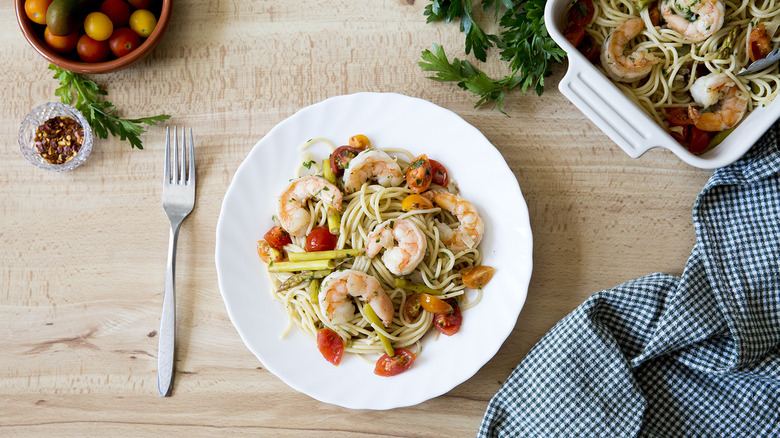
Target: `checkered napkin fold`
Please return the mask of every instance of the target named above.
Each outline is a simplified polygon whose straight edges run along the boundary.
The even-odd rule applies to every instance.
[[[595,294],[562,320],[529,352],[490,402],[478,434],[482,436],[543,437],[780,437],[780,151],[778,146],[780,123],[776,123],[739,162],[715,171],[694,204],[693,218],[697,240],[681,277],[656,273]]]

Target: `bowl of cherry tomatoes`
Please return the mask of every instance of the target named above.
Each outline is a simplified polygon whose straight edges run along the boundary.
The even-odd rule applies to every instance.
[[[111,72],[128,66],[148,55],[161,39],[169,22],[173,0],[15,0],[17,20],[25,38],[36,51],[51,63],[59,67],[73,72],[90,74]]]

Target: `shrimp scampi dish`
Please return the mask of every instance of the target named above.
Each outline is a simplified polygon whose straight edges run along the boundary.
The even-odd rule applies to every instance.
[[[777,63],[772,63],[757,71],[744,71],[752,63],[765,57],[780,46],[780,2],[776,0],[573,0],[563,17],[564,36],[587,58],[603,71],[624,94],[667,131],[669,135],[694,154],[704,153],[722,142],[751,111],[770,104],[780,92],[780,68]]]
[[[374,373],[386,378],[409,370],[422,350],[422,338],[427,334],[454,336],[464,322],[463,311],[478,304],[482,296],[482,289],[491,279],[494,269],[483,264],[479,246],[486,229],[476,205],[462,197],[443,164],[424,155],[416,156],[403,149],[373,148],[369,139],[362,134],[349,138],[348,145],[336,147],[326,139],[311,139],[302,146],[303,162],[277,199],[277,211],[269,230],[257,243],[258,256],[266,265],[274,299],[285,306],[289,319],[285,333],[293,327],[311,335],[324,359],[337,366],[347,352],[374,363]],[[321,143],[329,147],[327,158],[315,161],[309,151]]]

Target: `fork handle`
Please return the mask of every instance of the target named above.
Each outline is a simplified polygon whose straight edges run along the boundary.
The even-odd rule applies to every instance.
[[[161,397],[170,396],[172,387],[175,344],[175,322],[176,318],[175,305],[175,267],[177,240],[180,223],[171,223],[165,285],[159,334],[158,357],[158,392]]]

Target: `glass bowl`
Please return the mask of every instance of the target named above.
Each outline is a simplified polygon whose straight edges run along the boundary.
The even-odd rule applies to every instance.
[[[69,171],[83,164],[89,156],[93,145],[93,134],[90,125],[81,113],[73,107],[59,102],[51,102],[34,108],[25,118],[21,125],[19,135],[19,143],[22,154],[33,164],[45,170],[58,171]],[[75,120],[83,127],[83,141],[80,150],[69,160],[61,164],[54,164],[45,160],[34,145],[34,139],[37,128],[50,118],[64,116]]]

